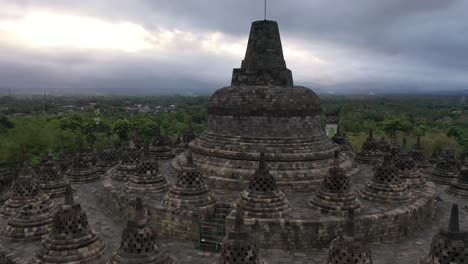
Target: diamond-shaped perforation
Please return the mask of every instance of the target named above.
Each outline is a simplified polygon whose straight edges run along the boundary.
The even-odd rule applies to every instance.
[[[248,240],[244,241],[236,241],[233,243],[228,242],[224,244],[221,253],[221,263],[226,264],[256,264],[261,263],[259,258],[258,249],[256,245]]]
[[[179,173],[179,176],[177,181],[177,185],[185,187],[195,187],[199,186],[203,184],[202,176],[200,172],[196,169],[187,169],[189,170],[184,170]]]
[[[151,142],[151,146],[156,147],[166,146],[170,146],[172,142],[171,141],[167,136],[162,135],[158,135],[154,137]]]
[[[363,151],[367,151],[374,152],[380,151],[379,145],[377,143],[374,139],[370,139],[368,138],[363,144],[362,149]]]
[[[92,168],[92,164],[89,159],[85,154],[77,154],[73,160],[71,166],[72,169],[78,170],[82,170]]]
[[[330,192],[336,193],[340,193],[349,191],[350,189],[350,182],[348,178],[344,173],[343,169],[333,167],[329,170],[329,174],[325,177],[322,183],[322,188]]]
[[[55,162],[49,162],[51,161],[44,163],[40,170],[38,176],[39,181],[44,182],[56,181],[61,179],[62,177],[61,173],[60,168]]]
[[[415,162],[413,159],[409,154],[405,153],[400,153],[394,162],[395,167],[400,170],[413,170],[415,167]]]
[[[58,212],[53,221],[53,225],[52,234],[59,236],[66,236],[68,239],[81,237],[91,232],[88,222],[86,213],[80,209],[82,208],[78,205],[74,205],[73,207],[63,208]]]
[[[153,175],[157,175],[159,170],[157,162],[152,160],[146,160],[138,164],[137,168],[137,172],[138,174]]]
[[[157,236],[155,232],[151,228],[147,227],[137,228],[139,227],[127,227],[123,232],[121,242],[121,246],[119,250],[120,251],[126,254],[133,255],[133,256],[144,255],[155,252],[155,248]]]
[[[435,263],[441,264],[464,263],[468,262],[468,249],[467,251],[468,246],[466,242],[466,237],[464,241],[461,239],[442,237],[440,235],[436,235],[431,244],[430,256],[431,260]]]
[[[125,165],[137,165],[139,162],[141,158],[141,154],[138,150],[134,149],[127,149],[122,156],[122,160],[121,163]]]

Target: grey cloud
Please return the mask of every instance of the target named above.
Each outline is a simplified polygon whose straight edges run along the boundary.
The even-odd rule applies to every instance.
[[[269,0],[268,17],[279,22],[283,40],[283,46],[287,47],[289,40],[296,40],[322,47],[327,52],[320,54],[335,63],[337,72],[348,74],[341,83],[335,84],[337,88],[370,87],[411,86],[418,90],[428,86],[432,89],[459,89],[468,84],[468,78],[461,73],[468,70],[468,26],[465,13],[468,8],[468,2],[463,0],[356,0],[352,1],[334,0]],[[87,87],[136,86],[150,90],[157,82],[162,86],[197,88],[204,85],[209,92],[218,85],[229,82],[231,69],[239,65],[241,58],[236,61],[211,54],[173,56],[169,61],[156,61],[150,58],[125,58],[115,61],[110,65],[98,59],[113,54],[83,54],[66,51],[57,53],[35,54],[18,54],[14,52],[7,58],[0,59],[0,69],[8,68],[8,64],[21,65],[13,69],[28,72],[29,78],[52,85],[60,81],[74,87],[82,85]],[[239,38],[247,39],[251,21],[263,18],[263,0],[179,0],[175,1],[159,0],[72,1],[52,0],[0,0],[0,5],[7,4],[23,8],[44,7],[84,15],[99,17],[114,21],[128,20],[144,25],[149,31],[161,28],[176,28],[200,34],[217,31]],[[39,61],[49,61],[50,67],[37,68],[27,61],[35,58]],[[8,83],[24,83],[10,70]],[[307,78],[303,77],[295,81],[301,83],[311,83]],[[313,87],[328,86],[322,83],[313,83]],[[64,64],[72,70],[67,71],[60,69]],[[287,59],[289,66],[296,63]],[[302,71],[293,67],[293,73]],[[4,83],[5,77],[0,76],[0,80]],[[356,75],[351,72],[363,71]]]

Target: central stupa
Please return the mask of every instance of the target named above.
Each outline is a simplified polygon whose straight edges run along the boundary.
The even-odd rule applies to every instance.
[[[292,73],[286,66],[277,22],[265,20],[252,23],[246,54],[241,66],[233,71],[231,86],[219,89],[211,97],[208,109],[208,129],[189,144],[195,163],[213,187],[224,189],[242,189],[246,187],[257,166],[261,152],[264,152],[271,174],[276,178],[278,186],[281,190],[305,190],[315,189],[332,165],[334,153],[339,147],[331,142],[322,129],[321,120],[321,108],[318,96],[310,89],[299,86],[294,86]],[[343,153],[340,164],[347,171],[352,171],[353,162]],[[183,157],[179,156],[173,163],[176,169],[183,163]]]

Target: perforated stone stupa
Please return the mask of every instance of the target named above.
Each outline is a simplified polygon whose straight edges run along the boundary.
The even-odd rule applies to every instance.
[[[354,157],[354,152],[351,144],[348,138],[341,130],[340,126],[338,126],[336,134],[331,138],[334,143],[340,146],[340,152],[344,153],[350,157]]]
[[[336,150],[335,155],[334,166],[329,169],[329,174],[324,178],[322,183],[311,200],[309,200],[309,206],[314,209],[316,209],[325,214],[337,215],[342,216],[346,215],[347,211],[351,209],[358,211],[360,209],[361,205],[357,198],[356,194],[350,189],[350,179],[346,175],[343,168],[340,167],[338,155],[340,154]]]
[[[465,157],[465,160],[463,165],[459,173],[459,174],[458,178],[452,181],[450,185],[447,189],[446,192],[452,195],[458,196],[459,197],[468,198],[468,157]]]
[[[36,180],[36,176],[34,172],[29,165],[25,165],[20,172],[20,174],[13,185],[11,189],[11,194],[7,201],[4,204],[1,210],[2,214],[9,217],[15,216],[18,212],[23,210],[23,206],[39,204],[44,208],[53,208],[54,206],[53,201],[49,197],[41,191],[39,186]]]
[[[164,176],[160,174],[157,160],[154,159],[148,152],[139,164],[138,164],[136,169],[136,173],[129,178],[128,182],[126,182],[124,187],[126,192],[144,194],[159,193],[166,192],[170,186]]]
[[[57,211],[58,207],[54,203],[47,199],[48,200],[43,200],[31,202],[21,207],[16,214],[9,219],[7,225],[0,233],[2,237],[13,241],[38,240],[43,236],[50,232],[52,224],[52,220]]]
[[[72,191],[68,185],[65,197],[65,202],[60,208],[53,220],[52,230],[42,241],[41,247],[35,255],[34,260],[38,263],[50,264],[55,263],[59,264],[66,263],[96,263],[97,261],[105,251],[106,245],[91,228],[88,223],[87,216],[79,204],[74,203]]]
[[[428,179],[436,183],[440,184],[449,185],[453,180],[457,178],[458,174],[458,162],[455,158],[454,152],[452,148],[447,148],[444,152],[444,154],[438,161],[436,165],[428,176]]]
[[[333,158],[333,152],[340,147],[332,143],[323,131],[321,123],[321,108],[318,96],[310,89],[294,85],[291,71],[286,66],[283,54],[278,24],[274,21],[263,20],[252,23],[246,54],[241,66],[233,71],[231,86],[219,89],[211,97],[208,109],[208,129],[188,145],[193,152],[194,161],[206,177],[210,185],[218,188],[242,190],[248,183],[255,170],[260,152],[264,152],[268,160],[270,172],[276,179],[278,187],[283,190],[314,190],[326,174]],[[342,155],[342,166],[350,172],[353,165],[352,159]],[[172,164],[177,168],[184,162],[182,156]]]
[[[137,149],[134,145],[133,141],[131,141],[128,148],[125,148],[123,151],[120,163],[118,164],[117,168],[111,176],[113,180],[118,181],[127,181],[131,177],[135,175],[137,166],[141,158],[142,154],[141,150]]]
[[[417,136],[417,141],[412,149],[410,153],[414,160],[416,164],[416,168],[422,173],[427,176],[432,170],[432,166],[427,159],[424,152],[424,149],[421,143],[420,136]]]
[[[49,155],[48,159],[41,167],[38,174],[38,183],[41,190],[52,198],[62,196],[65,194],[66,187],[69,183],[69,180],[65,176],[64,172],[60,168],[60,166],[51,158],[53,157]]]
[[[381,137],[379,141],[377,143],[379,148],[381,152],[385,153],[385,152],[389,151],[390,146],[389,145],[385,139],[385,137]]]
[[[365,245],[361,239],[355,237],[354,232],[354,214],[353,210],[349,210],[348,217],[345,229],[345,235],[339,234],[330,244],[328,260],[324,264],[372,264],[372,254],[370,248]]]
[[[102,174],[106,173],[107,171],[118,164],[119,160],[117,150],[113,147],[111,143],[109,143],[107,147],[98,155],[98,160],[96,164],[98,172]]]
[[[94,182],[100,180],[100,175],[97,171],[96,167],[93,166],[91,161],[86,153],[80,152],[82,153],[77,153],[73,159],[71,164],[69,168],[66,173],[67,176],[71,183],[85,183]]]
[[[386,152],[384,155],[384,160],[382,164],[377,166],[374,172],[374,176],[372,180],[368,182],[360,192],[362,198],[366,200],[388,203],[405,203],[411,201],[411,195],[408,187],[405,182],[400,179],[399,173],[398,169],[394,166],[390,152]]]
[[[176,183],[170,188],[164,197],[162,202],[164,206],[175,208],[181,208],[191,210],[195,210],[208,207],[213,207],[215,204],[217,199],[216,197],[205,183],[201,172],[193,162],[191,151],[187,149],[186,154],[187,160],[185,164],[178,174]]]
[[[108,262],[108,264],[169,264],[178,263],[169,253],[165,247],[161,246],[157,240],[157,233],[155,229],[148,225],[148,218],[145,214],[141,198],[136,198],[135,209],[136,212],[134,218],[127,221],[127,225],[122,233],[120,246],[116,252],[112,256]]]
[[[244,214],[241,208],[237,208],[235,221],[235,225],[222,242],[223,248],[222,246],[220,257],[218,262],[212,264],[261,264],[263,263],[260,257],[260,253],[254,238],[250,233],[248,229],[244,226],[243,221]]]
[[[394,162],[395,167],[399,170],[400,179],[404,180],[410,189],[417,189],[424,188],[426,184],[425,182],[424,175],[416,169],[416,164],[412,156],[408,153],[407,146],[407,141],[404,137],[402,148],[395,159]]]
[[[468,262],[468,232],[464,231],[460,231],[459,224],[459,217],[458,204],[453,204],[450,217],[448,229],[443,228],[433,238],[428,256],[421,260],[420,264],[463,264]]]
[[[373,130],[371,129],[370,128],[368,137],[363,144],[361,151],[357,153],[356,154],[354,158],[356,162],[366,164],[373,164],[373,165],[377,164],[381,162],[383,158],[383,153],[380,149],[379,145],[373,136]]]
[[[175,157],[175,153],[171,145],[172,143],[170,138],[166,136],[159,133],[157,135],[153,137],[152,142],[151,140],[150,152],[153,158],[160,159],[170,159]]]
[[[265,154],[261,152],[260,156],[258,168],[250,180],[248,188],[241,193],[239,202],[237,203],[237,207],[241,208],[246,217],[252,218],[271,219],[288,217],[291,210],[289,203],[284,194],[284,193],[277,189],[275,178],[269,173],[265,159]]]

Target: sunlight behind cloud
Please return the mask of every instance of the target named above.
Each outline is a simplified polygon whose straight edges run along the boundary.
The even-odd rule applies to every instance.
[[[98,19],[71,15],[56,14],[42,11],[29,13],[19,18],[0,21],[0,31],[4,31],[18,39],[27,45],[38,47],[49,47],[51,48],[58,47],[88,49],[111,49],[132,52],[150,48],[152,44],[146,40],[152,38],[151,33],[147,31],[140,25],[128,22],[112,23]]]

